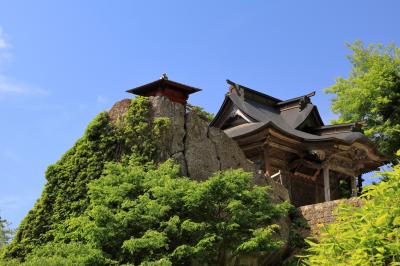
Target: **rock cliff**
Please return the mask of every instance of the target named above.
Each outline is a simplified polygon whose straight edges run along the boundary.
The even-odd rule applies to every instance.
[[[198,180],[205,180],[214,173],[222,170],[242,168],[247,171],[253,172],[254,179],[254,183],[258,185],[269,185],[272,189],[273,199],[277,202],[281,202],[289,199],[288,191],[281,185],[256,172],[255,165],[246,158],[244,154],[235,141],[230,138],[221,130],[208,126],[208,122],[199,116],[195,111],[187,110],[182,104],[171,102],[168,98],[162,96],[150,97],[152,119],[168,117],[170,124],[160,141],[158,149],[160,162],[172,157],[181,167],[182,175]],[[239,257],[226,254],[226,265],[274,265],[279,264],[287,249],[287,245],[283,249],[272,254],[261,254],[258,256],[243,256]],[[115,104],[109,112],[111,119],[116,120],[124,114],[129,108],[130,100],[125,99]],[[290,220],[287,218],[283,218],[277,222],[280,227],[280,237],[284,242],[289,243]]]
[[[152,119],[164,117],[170,119],[170,125],[163,135],[158,148],[159,156],[161,162],[172,157],[181,167],[182,175],[198,180],[205,180],[216,171],[241,168],[247,171],[254,173],[254,183],[260,185],[270,185],[276,197],[280,200],[289,200],[287,191],[283,186],[257,173],[254,164],[246,158],[244,154],[235,141],[230,138],[221,130],[208,126],[208,122],[202,118],[194,111],[188,110],[181,104],[170,101],[167,97],[159,96],[155,97],[150,97]],[[112,120],[117,120],[129,109],[130,101],[128,98],[118,102],[110,109],[109,114]]]

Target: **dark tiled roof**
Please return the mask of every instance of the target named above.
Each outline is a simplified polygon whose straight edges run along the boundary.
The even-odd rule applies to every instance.
[[[243,93],[237,93],[231,90],[226,96],[224,102],[216,116],[209,126],[224,127],[220,123],[224,123],[222,119],[224,112],[227,112],[229,106],[233,105],[249,117],[251,117],[255,122],[240,125],[225,129],[225,133],[230,137],[235,138],[251,134],[268,127],[272,127],[288,135],[306,142],[331,141],[336,141],[342,143],[351,144],[358,141],[359,142],[374,146],[370,140],[363,134],[359,132],[353,132],[353,124],[333,125],[324,125],[318,111],[316,106],[309,101],[301,108],[297,105],[293,105],[283,110],[281,108],[283,102],[285,104],[298,102],[307,97],[313,96],[314,93],[284,101],[275,98],[258,92],[232,82],[228,81],[230,85],[240,89]],[[251,97],[246,97],[246,93],[255,94],[272,99],[271,104],[267,104],[263,101],[256,100]],[[307,128],[307,132],[300,129],[300,126],[304,123],[309,119],[313,119],[315,125],[311,128]],[[329,130],[329,134],[319,134],[320,131],[326,131]],[[336,132],[331,129],[342,129]]]
[[[196,92],[201,91],[201,89],[190,86],[170,80],[162,78],[160,79],[155,81],[129,90],[127,90],[127,92],[139,95],[141,95],[146,92],[164,87],[169,87],[183,92],[187,94],[195,93]]]

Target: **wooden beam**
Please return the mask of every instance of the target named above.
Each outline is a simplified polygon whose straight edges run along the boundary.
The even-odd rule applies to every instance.
[[[328,164],[324,164],[323,167],[324,185],[325,202],[330,201],[330,188],[329,171],[329,166]]]
[[[296,144],[301,144],[301,141],[288,137],[270,128],[269,130],[268,128],[268,132],[273,136],[282,140],[287,143]]]
[[[307,160],[303,159],[296,159],[290,163],[290,167],[293,168],[294,168],[299,165],[303,165],[313,169],[320,169],[322,168],[321,164]]]
[[[310,176],[297,171],[296,170],[293,174],[293,175],[302,177],[308,180],[310,180],[313,178]]]
[[[279,144],[274,142],[270,142],[269,145],[272,147],[288,152],[300,155],[301,153],[299,151],[284,145]]]
[[[353,143],[352,146],[365,151],[369,159],[371,159],[378,162],[382,161],[382,158],[372,150],[372,148],[369,148],[362,144],[355,142],[357,143]]]
[[[344,174],[347,176],[355,176],[355,172],[351,170],[340,166],[335,164],[330,164],[330,169],[333,171]]]
[[[240,146],[242,150],[246,151],[256,149],[262,148],[263,144],[263,142],[255,142],[253,143]]]
[[[312,178],[313,182],[314,180],[315,182],[318,177],[321,171],[321,169],[318,169],[314,174]]]
[[[347,162],[351,162],[352,164],[353,160],[352,159],[342,155],[343,154],[338,153],[336,154],[334,154],[330,157],[333,158],[339,158],[337,159],[345,161]]]
[[[277,166],[277,168],[287,168],[287,162],[284,160],[277,158],[270,157],[271,166]],[[270,152],[271,154],[271,151]]]

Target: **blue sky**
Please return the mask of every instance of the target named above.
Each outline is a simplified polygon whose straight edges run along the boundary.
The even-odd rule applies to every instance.
[[[45,182],[44,175],[47,166],[55,162],[82,134],[87,124],[97,113],[111,107],[115,101],[129,96],[124,90],[158,79],[165,71],[172,80],[202,88],[202,92],[192,95],[189,101],[212,112],[217,111],[227,90],[226,78],[282,99],[298,96],[315,90],[317,94],[312,100],[317,104],[325,122],[334,117],[329,108],[330,96],[323,93],[323,89],[333,84],[338,76],[347,76],[350,66],[345,56],[349,52],[344,43],[360,39],[366,43],[400,44],[400,1],[306,1],[151,1],[6,1],[0,0],[0,116],[1,120],[0,141],[0,215],[8,219],[16,227],[40,195]]]

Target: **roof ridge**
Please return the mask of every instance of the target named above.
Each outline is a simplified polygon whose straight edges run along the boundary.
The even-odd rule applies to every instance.
[[[304,98],[305,97],[309,98],[313,96],[315,96],[316,92],[317,91],[313,91],[309,93],[304,95],[292,98],[282,101],[276,104],[278,105],[282,105],[292,102],[300,100]]]

